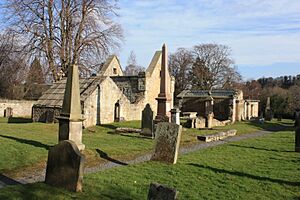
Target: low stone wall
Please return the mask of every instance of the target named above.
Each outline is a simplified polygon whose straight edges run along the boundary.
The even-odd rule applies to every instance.
[[[32,109],[32,118],[33,122],[41,122],[50,123],[57,122],[59,121],[55,118],[58,117],[59,117],[61,109],[60,107],[47,106],[39,105],[34,105]]]
[[[5,111],[8,107],[12,108],[12,116],[15,117],[31,117],[32,111],[32,106],[37,102],[35,101],[17,100],[5,100],[1,99],[0,102],[0,117],[4,117]]]

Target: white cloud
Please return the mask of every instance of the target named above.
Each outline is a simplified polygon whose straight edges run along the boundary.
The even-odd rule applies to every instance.
[[[296,0],[191,0],[187,1],[175,0],[141,0],[131,1],[121,1],[120,23],[124,26],[126,41],[121,54],[121,62],[125,63],[131,49],[135,51],[139,62],[146,67],[155,51],[161,47],[162,43],[167,42],[172,52],[179,47],[190,47],[199,43],[208,43],[215,42],[229,45],[233,50],[233,56],[238,64],[247,64],[251,65],[270,64],[277,62],[300,62],[300,1]]]

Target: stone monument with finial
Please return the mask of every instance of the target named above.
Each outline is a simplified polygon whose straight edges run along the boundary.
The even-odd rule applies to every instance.
[[[171,106],[171,101],[170,94],[171,96],[169,89],[170,83],[168,71],[168,59],[167,48],[166,44],[163,44],[162,49],[161,69],[160,74],[160,93],[159,93],[157,98],[156,99],[158,103],[157,110],[157,115],[155,118],[155,123],[164,122],[168,122],[170,121],[171,113],[170,114]]]
[[[58,118],[59,122],[59,141],[66,140],[70,140],[74,141],[77,146],[79,150],[84,150],[85,146],[82,142],[82,121],[84,120],[81,113],[80,92],[79,78],[78,65],[72,65],[68,67],[68,72],[67,79],[64,96],[62,108],[60,115]]]
[[[267,99],[265,111],[265,120],[267,121],[271,121],[273,117],[273,113],[271,107],[271,102],[270,97],[267,97]]]

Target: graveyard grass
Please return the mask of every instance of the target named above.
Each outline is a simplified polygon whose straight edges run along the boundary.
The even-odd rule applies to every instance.
[[[49,148],[57,143],[58,137],[58,124],[32,123],[27,119],[14,119],[10,124],[6,118],[0,118],[0,173],[5,173],[14,177],[21,175],[25,171],[35,170],[37,168],[44,168]],[[140,128],[140,121],[127,121],[122,122],[114,123],[88,128],[83,131],[83,142],[87,147],[84,153],[87,158],[87,166],[90,167],[106,161],[105,159],[100,157],[100,152],[105,153],[110,157],[119,160],[125,160],[133,158],[151,151],[153,147],[153,140],[141,137],[136,134],[115,134],[116,127],[125,127]],[[276,120],[263,125],[247,122],[240,122],[224,127],[219,127],[213,130],[183,129],[181,146],[187,146],[198,142],[195,136],[216,132],[227,129],[237,129],[239,134],[251,133],[259,130],[263,130],[269,127],[280,125]],[[280,123],[291,123],[291,121],[284,121]]]
[[[27,185],[11,186],[0,190],[0,199],[46,199],[50,197],[56,199],[146,199],[150,182],[156,182],[176,188],[179,192],[179,199],[300,199],[300,193],[299,164],[300,160],[299,153],[294,153],[294,133],[292,129],[283,131],[275,132],[269,135],[226,144],[179,156],[177,165],[169,165],[156,162],[147,162],[139,164],[114,168],[84,176],[84,184],[82,193],[72,193],[65,190],[48,186],[42,183],[31,184]]]

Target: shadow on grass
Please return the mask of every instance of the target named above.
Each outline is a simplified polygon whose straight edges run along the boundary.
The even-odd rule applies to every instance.
[[[32,123],[33,122],[31,118],[16,117],[11,117],[9,118],[8,119],[8,123]]]
[[[198,164],[192,163],[187,164],[189,165],[205,169],[208,169],[216,173],[231,174],[229,175],[244,177],[261,181],[267,181],[280,184],[284,184],[292,186],[300,186],[300,182],[295,182],[278,179],[271,178],[267,177],[260,176],[249,174],[243,172],[224,170],[226,169],[220,169],[209,166],[206,166]]]
[[[284,131],[293,131],[294,129],[293,125],[291,123],[287,123],[281,122],[277,123],[266,121],[262,124],[256,121],[247,121],[246,124],[250,126],[254,126],[260,128],[264,130],[273,132]]]
[[[294,152],[296,151],[285,151],[273,149],[260,148],[251,146],[247,146],[232,144],[228,144],[228,146],[232,146],[241,148],[245,148],[257,150],[269,151],[274,152],[283,152],[287,153]]]
[[[20,199],[24,200],[41,199],[107,199],[122,200],[143,199],[137,194],[133,194],[130,190],[118,185],[108,184],[104,184],[106,185],[100,187],[96,185],[93,187],[97,190],[93,190],[89,189],[86,192],[84,188],[83,192],[76,193],[60,188],[50,186],[43,183],[33,183],[35,184],[18,185],[20,186],[9,187],[1,189],[0,195],[0,199]]]
[[[0,189],[2,184],[1,185],[1,181],[4,185],[4,186],[13,185],[17,185],[21,184],[21,183],[4,175],[2,174],[0,174]]]
[[[0,137],[1,137],[14,140],[18,142],[34,146],[36,147],[43,148],[47,150],[50,150],[48,149],[52,146],[44,144],[40,142],[26,139],[18,138],[10,136],[4,135],[0,135]]]
[[[99,126],[110,129],[114,130],[118,127],[117,126],[110,124],[103,124],[99,125]]]
[[[99,149],[96,149],[96,151],[99,155],[100,157],[114,163],[121,165],[128,165],[128,164],[117,160],[112,158],[108,156],[108,154],[104,152]]]

